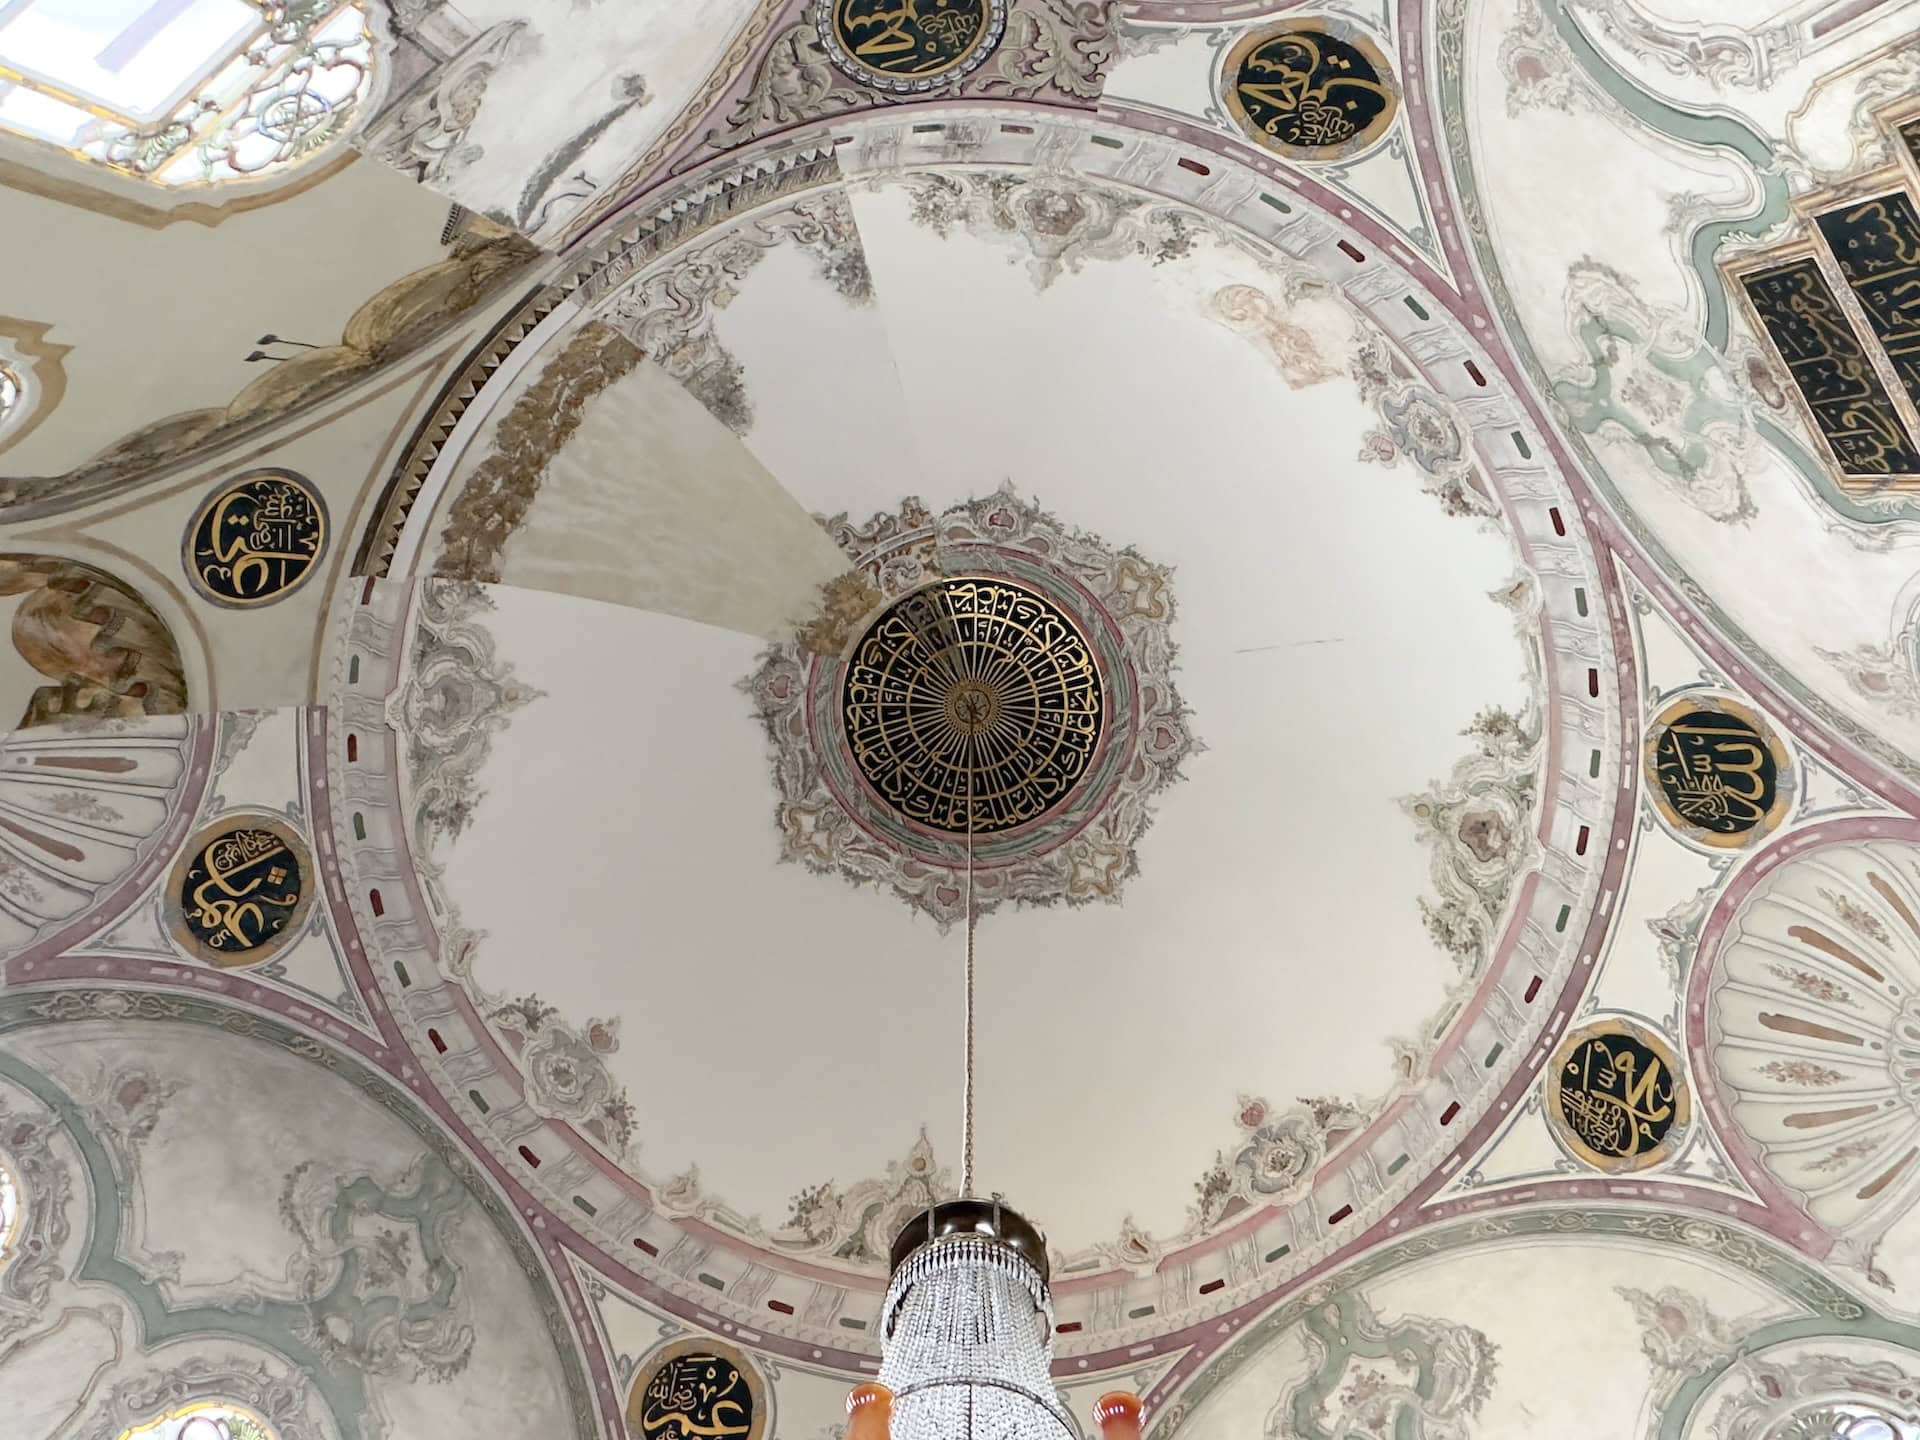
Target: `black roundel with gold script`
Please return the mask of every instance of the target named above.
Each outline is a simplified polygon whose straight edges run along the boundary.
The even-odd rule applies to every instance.
[[[913,84],[947,76],[977,61],[998,37],[1000,22],[995,0],[823,0],[819,11],[833,43],[829,48],[841,52],[859,78]]]
[[[1697,842],[1716,847],[1743,846],[1772,828],[1785,812],[1788,787],[1784,752],[1757,714],[1734,702],[1716,696],[1698,700],[1682,700],[1662,710],[1650,726],[1644,758],[1657,807],[1668,823]]]
[[[1615,1173],[1637,1170],[1662,1160],[1689,1121],[1689,1096],[1671,1050],[1651,1032],[1620,1018],[1587,1026],[1565,1041],[1548,1076],[1548,1116],[1551,1126],[1574,1154],[1597,1168]]]
[[[1259,142],[1281,152],[1309,158],[1333,158],[1369,143],[1390,123],[1398,100],[1383,56],[1369,41],[1339,37],[1315,26],[1297,24],[1247,37],[1229,54],[1226,90],[1229,107]]]
[[[285,470],[261,470],[242,475],[211,495],[194,517],[185,542],[186,568],[195,585],[212,599],[231,606],[252,606],[272,601],[297,587],[317,564],[327,540],[327,516],[318,494],[304,478]]]
[[[628,1420],[642,1440],[755,1440],[765,1425],[757,1404],[756,1387],[742,1364],[722,1353],[717,1345],[691,1342],[671,1348],[657,1359],[655,1369],[638,1384],[629,1401]]]
[[[221,966],[244,966],[266,958],[296,931],[308,905],[308,870],[296,840],[283,826],[264,817],[247,816],[202,833],[176,870],[175,891],[180,910],[175,932],[180,940],[203,957]]]
[[[856,766],[881,799],[907,819],[948,833],[982,835],[1012,830],[1051,812],[1075,788],[1093,761],[1105,721],[1104,689],[1093,650],[1075,622],[1048,597],[1001,576],[947,579],[904,595],[876,618],[856,644],[846,665],[843,692],[844,732]]]

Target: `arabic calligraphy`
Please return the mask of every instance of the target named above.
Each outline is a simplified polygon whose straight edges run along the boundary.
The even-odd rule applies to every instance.
[[[1397,94],[1389,83],[1387,63],[1374,46],[1360,37],[1343,38],[1311,25],[1294,25],[1244,39],[1229,56],[1227,96],[1231,109],[1257,140],[1271,148],[1308,158],[1332,158],[1365,145],[1385,130],[1397,106]]]
[[[258,605],[280,597],[299,585],[318,562],[328,536],[325,512],[317,492],[302,478],[284,470],[254,471],[217,491],[200,509],[188,531],[186,547],[188,573],[203,592],[221,603],[240,606]]]
[[[222,965],[249,964],[267,957],[261,952],[292,932],[296,918],[303,913],[305,866],[289,835],[260,822],[222,827],[207,835],[191,853],[177,884],[184,933],[209,958]]]
[[[1695,838],[1720,846],[1744,844],[1753,833],[1771,828],[1782,809],[1782,755],[1756,715],[1717,698],[1709,704],[1683,700],[1657,717],[1649,738],[1648,763],[1666,818]]]
[[[1852,476],[1920,474],[1920,458],[1873,365],[1813,258],[1807,258],[1746,277],[1744,287],[1842,473]]]
[[[1819,215],[1817,224],[1907,394],[1920,401],[1920,216],[1906,193],[1896,192]]]
[[[924,82],[979,63],[1001,33],[993,0],[831,0],[821,8],[837,50],[849,58],[856,78]]]
[[[1549,1113],[1556,1130],[1584,1160],[1608,1170],[1640,1169],[1665,1157],[1678,1128],[1687,1124],[1689,1103],[1671,1053],[1653,1034],[1622,1020],[1608,1020],[1579,1031],[1562,1048],[1552,1073]]]
[[[669,1356],[657,1368],[628,1408],[644,1440],[718,1440],[722,1437],[750,1437],[757,1427],[754,1398],[749,1380],[733,1361],[708,1349],[691,1349]]]
[[[984,835],[1012,829],[1039,818],[1059,805],[1083,777],[1098,747],[1105,719],[1104,691],[1092,649],[1074,622],[1046,597],[1005,579],[948,579],[905,596],[879,615],[856,645],[845,671],[842,712],[847,741],[858,769],[884,802],[911,821],[953,833],[973,832]]]

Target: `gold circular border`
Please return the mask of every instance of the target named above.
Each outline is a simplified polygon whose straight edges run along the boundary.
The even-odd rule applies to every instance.
[[[309,849],[299,835],[281,817],[254,811],[234,811],[198,829],[170,872],[165,902],[169,930],[176,944],[188,955],[222,969],[245,969],[271,958],[299,936],[311,912],[315,891],[322,881]],[[295,856],[302,868],[302,894],[287,924],[277,936],[245,951],[224,951],[205,945],[186,922],[180,894],[194,860],[212,840],[236,828],[264,829],[275,835]]]
[[[645,1387],[664,1364],[683,1356],[694,1354],[712,1354],[731,1364],[747,1383],[753,1414],[744,1440],[762,1440],[771,1416],[768,1392],[757,1370],[739,1349],[716,1338],[702,1335],[676,1341],[654,1349],[640,1364],[630,1385],[623,1413],[632,1440],[646,1440],[640,1421],[641,1402]]]
[[[862,618],[842,656],[840,674],[833,679],[838,693],[833,711],[838,742],[854,777],[867,788],[875,802],[891,816],[947,840],[965,835],[965,830],[948,830],[911,817],[882,798],[877,781],[860,765],[855,754],[846,715],[845,688],[856,655],[876,625],[915,595],[949,585],[971,582],[1012,587],[1040,600],[1077,638],[1094,664],[1094,676],[1100,690],[1100,727],[1086,756],[1089,768],[1109,737],[1110,680],[1099,662],[1099,652],[1082,621],[1051,594],[1018,577],[988,573],[969,573],[941,576],[893,596]],[[1040,816],[1007,829],[981,833],[1000,836],[1055,816],[1081,789],[1088,773],[1084,767],[1079,778]]]
[[[1797,789],[1797,775],[1785,744],[1764,717],[1746,705],[1718,692],[1687,693],[1664,704],[1649,723],[1642,743],[1642,784],[1667,827],[1681,839],[1717,850],[1744,850],[1764,839],[1777,828],[1791,808]],[[1679,814],[1666,795],[1655,774],[1656,750],[1669,725],[1683,713],[1701,710],[1730,715],[1750,725],[1768,749],[1777,769],[1774,800],[1758,824],[1738,834],[1724,835],[1704,829]]]
[[[1399,116],[1402,94],[1397,75],[1378,44],[1369,36],[1342,21],[1322,16],[1309,16],[1278,23],[1249,33],[1232,47],[1220,72],[1222,102],[1245,135],[1263,148],[1287,158],[1305,162],[1335,162],[1351,158],[1378,143]],[[1391,101],[1377,118],[1350,139],[1329,147],[1302,147],[1279,142],[1253,121],[1239,98],[1237,75],[1247,55],[1276,38],[1302,32],[1334,38],[1360,51],[1374,67]]]
[[[182,564],[190,585],[196,594],[214,604],[230,609],[249,610],[275,603],[297,593],[319,571],[332,540],[332,520],[323,497],[312,481],[298,472],[277,465],[250,469],[228,478],[211,491],[191,515],[182,538]],[[229,597],[218,593],[205,583],[194,563],[194,543],[202,522],[227,495],[247,482],[262,478],[276,478],[300,488],[321,520],[319,541],[310,563],[292,583],[270,594],[250,599]]]
[[[1684,1067],[1677,1062],[1676,1048],[1657,1032],[1622,1016],[1610,1016],[1588,1024],[1569,1034],[1553,1052],[1544,1088],[1544,1101],[1549,1127],[1558,1142],[1573,1158],[1602,1173],[1627,1174],[1649,1169],[1669,1159],[1685,1141],[1691,1125],[1691,1097]],[[1675,1118],[1666,1135],[1653,1149],[1632,1157],[1605,1156],[1590,1148],[1568,1125],[1561,1110],[1560,1081],[1564,1065],[1572,1053],[1594,1038],[1623,1034],[1654,1052],[1674,1079]]]
[[[916,94],[947,87],[982,65],[1004,37],[1007,20],[1007,0],[981,0],[984,16],[982,29],[965,51],[936,70],[907,74],[879,69],[859,59],[841,31],[840,16],[851,0],[814,0],[814,27],[830,59],[851,78],[871,88],[898,94]]]

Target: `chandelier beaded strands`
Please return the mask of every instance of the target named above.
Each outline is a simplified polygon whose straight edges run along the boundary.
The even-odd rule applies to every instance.
[[[1051,1379],[1053,1320],[1045,1240],[1034,1225],[995,1196],[985,1200],[974,1195],[975,907],[974,890],[975,777],[983,760],[983,738],[995,718],[971,687],[964,663],[947,663],[959,651],[957,617],[946,606],[922,641],[951,690],[943,712],[966,762],[964,1053],[962,1195],[933,1205],[904,1225],[891,1247],[891,1277],[882,1312],[882,1359],[878,1383],[859,1384],[848,1396],[848,1440],[1078,1440]],[[1093,1411],[1104,1440],[1139,1440],[1142,1405],[1137,1395],[1115,1393],[1102,1396]]]

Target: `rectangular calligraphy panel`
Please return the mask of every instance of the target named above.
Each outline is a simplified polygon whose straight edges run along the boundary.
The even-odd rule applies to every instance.
[[[1891,361],[1907,394],[1920,402],[1920,216],[1906,192],[1897,191],[1819,215],[1818,226]]]
[[[1920,459],[1878,375],[1814,259],[1805,259],[1744,277],[1747,293],[1843,473],[1851,476],[1920,475]]]

